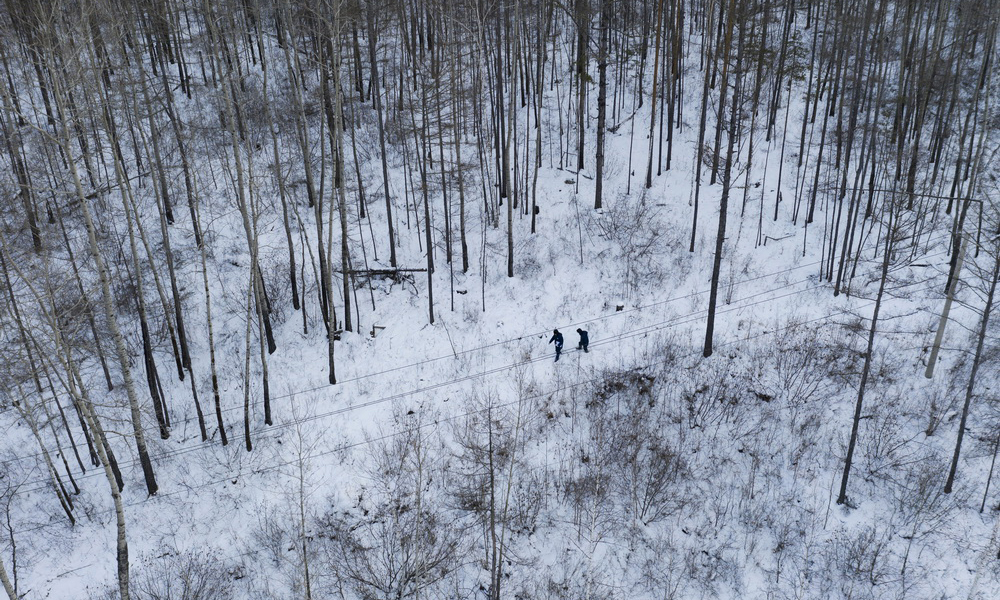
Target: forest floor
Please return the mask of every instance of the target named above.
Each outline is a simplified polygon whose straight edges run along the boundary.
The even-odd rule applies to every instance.
[[[996,561],[981,563],[996,521],[994,490],[979,513],[993,451],[991,430],[972,424],[955,494],[941,494],[954,441],[971,341],[978,324],[976,294],[963,290],[933,379],[923,376],[940,313],[948,264],[947,219],[924,227],[894,262],[879,327],[847,507],[836,504],[880,269],[883,225],[871,219],[855,273],[839,296],[823,273],[830,228],[824,221],[792,223],[797,156],[779,166],[777,148],[734,182],[721,274],[713,356],[702,358],[721,186],[704,183],[691,253],[694,127],[687,123],[678,135],[672,167],[643,190],[647,141],[637,133],[632,148],[625,126],[609,136],[605,209],[593,210],[593,174],[544,166],[539,173],[537,234],[528,233],[529,217],[515,210],[514,278],[506,277],[506,213],[495,228],[474,200],[469,218],[470,273],[463,274],[457,238],[449,265],[441,222],[435,228],[434,323],[429,324],[426,272],[376,279],[357,289],[353,328],[336,345],[336,385],[329,385],[325,333],[317,317],[315,286],[307,290],[308,333],[276,274],[273,294],[278,351],[267,360],[274,425],[263,426],[261,364],[252,349],[249,413],[253,451],[246,451],[243,431],[247,262],[227,199],[215,198],[205,218],[217,223],[210,267],[228,446],[220,446],[218,430],[202,443],[187,382],[163,381],[176,417],[168,440],[150,439],[161,492],[148,499],[131,459],[123,456],[129,544],[138,583],[172,557],[196,555],[221,568],[237,598],[292,598],[304,585],[302,546],[312,565],[312,587],[361,595],[363,587],[342,550],[348,530],[362,548],[449,555],[424,578],[426,594],[471,598],[488,577],[492,547],[482,505],[468,500],[468,482],[490,472],[508,560],[502,577],[511,596],[539,598],[954,598],[999,589]],[[26,598],[99,597],[115,576],[114,515],[100,471],[80,476],[87,516],[73,529],[39,514],[15,534],[23,551],[20,574]],[[178,249],[193,316],[202,302],[195,250],[189,240]],[[267,274],[278,273],[283,235],[279,222],[262,223]],[[422,235],[400,234],[400,267],[423,269]],[[203,317],[191,317],[196,365],[207,365]],[[558,363],[548,341],[554,327],[564,334],[567,348]],[[406,540],[398,529],[434,527],[421,544]],[[481,451],[495,436],[504,453],[484,466]],[[373,227],[386,222],[376,195],[368,192]],[[575,351],[578,327],[590,332],[590,353]],[[387,267],[383,249],[366,257],[370,268]],[[785,170],[777,221],[773,218],[781,168]],[[981,386],[996,389],[996,370],[987,371]],[[393,190],[404,189],[402,168],[396,166]],[[204,366],[196,371],[201,390],[209,390]]]

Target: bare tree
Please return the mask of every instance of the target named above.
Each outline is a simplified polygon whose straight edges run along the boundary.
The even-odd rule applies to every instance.
[[[441,511],[440,502],[433,493],[432,478],[437,469],[431,464],[439,455],[422,429],[409,423],[398,422],[405,429],[379,443],[369,477],[371,487],[360,491],[355,504],[349,510],[330,512],[321,523],[327,543],[326,553],[328,569],[360,596],[387,600],[411,598],[439,582],[457,567],[462,552],[461,532]]]
[[[990,254],[994,263],[992,271],[986,279],[987,285],[986,297],[977,338],[977,342],[968,384],[966,390],[954,453],[944,491],[951,494],[956,476],[961,449],[971,404],[975,390],[978,371],[983,361],[984,344],[987,336],[987,330],[992,310],[997,284],[1000,279],[1000,235],[991,241],[992,246]]]
[[[844,504],[848,501],[847,494],[848,482],[858,436],[858,432],[866,389],[873,361],[874,344],[878,326],[878,320],[887,281],[891,261],[894,237],[898,235],[898,231],[893,228],[898,227],[898,223],[894,218],[896,211],[894,197],[888,201],[888,214],[884,238],[883,257],[878,291],[876,295],[868,336],[867,344],[852,424],[851,434],[849,440],[841,482],[837,500],[837,504]]]

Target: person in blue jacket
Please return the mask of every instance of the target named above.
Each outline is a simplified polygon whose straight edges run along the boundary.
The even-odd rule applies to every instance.
[[[588,332],[579,328],[576,330],[580,337],[578,346],[578,350],[582,349],[585,353],[588,352],[589,340]]]
[[[554,363],[558,361],[563,347],[564,341],[563,335],[557,329],[553,329],[553,334],[548,343],[555,343],[556,354]]]

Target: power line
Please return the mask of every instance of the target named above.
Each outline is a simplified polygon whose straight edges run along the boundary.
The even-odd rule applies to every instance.
[[[497,408],[509,408],[520,402],[542,398],[560,392],[595,383],[604,380],[603,374],[545,391],[522,397],[516,400],[481,409],[469,411],[427,422],[413,427],[339,446],[335,448],[310,455],[310,459],[358,448],[377,442],[388,440],[417,431]],[[148,506],[150,502],[230,482],[246,475],[269,473],[291,465],[297,464],[299,459],[280,462],[264,467],[252,468],[244,472],[242,465],[237,473],[177,490],[159,493],[153,497],[125,504],[125,508]],[[782,332],[793,328],[823,320],[873,305],[874,300],[867,300],[860,305],[804,321],[794,323],[781,327],[717,344],[718,347],[726,347],[737,342],[747,341]],[[39,525],[22,531],[28,533],[65,524],[61,521],[56,521]],[[698,350],[685,354],[684,358],[697,358],[702,353]],[[651,368],[656,363],[648,363],[633,368],[639,370]],[[349,408],[330,412],[320,416],[325,416],[346,412]],[[304,422],[319,416],[297,421]]]
[[[397,393],[390,396],[328,413],[323,416],[330,416],[405,397],[411,395],[430,391],[513,368],[549,359],[554,354],[546,353],[531,359],[495,367],[480,373],[438,383],[425,387]],[[687,324],[692,317],[701,318],[707,309],[699,310],[650,324],[593,342],[590,346],[600,346],[650,333],[673,325],[675,321],[679,324]],[[215,444],[215,442],[204,441],[188,447],[156,454],[155,458],[159,460],[181,456]],[[337,385],[360,380],[389,372],[440,360],[436,358],[388,370],[378,373],[361,376]],[[742,298],[739,302],[809,281],[813,276]],[[331,388],[330,384],[271,397],[274,399],[281,399]],[[19,463],[27,459],[41,457],[42,452],[19,456],[12,460],[5,461],[4,464]],[[273,425],[263,431],[274,431],[302,421],[293,421],[279,425]],[[723,310],[718,314],[725,314],[732,311],[762,303],[762,301],[742,306],[736,306]],[[242,406],[232,406],[222,410],[223,414],[242,410]],[[119,466],[135,466],[139,461],[132,459],[126,462],[119,462]],[[47,480],[39,480],[31,484],[42,484],[42,489],[51,483]],[[99,476],[83,473],[77,479],[88,479]],[[821,284],[794,293],[796,294],[822,287]],[[515,338],[511,341],[532,337],[538,333]],[[786,297],[786,295],[765,300],[769,301]],[[498,345],[499,342],[482,347],[486,348]],[[189,418],[182,421],[186,424],[192,422]],[[28,491],[35,491],[40,488],[32,488]],[[473,349],[464,352],[472,352],[479,349]],[[681,298],[689,297],[694,294],[690,294]]]
[[[526,360],[491,368],[480,372],[418,388],[392,394],[361,403],[348,406],[271,426],[259,433],[258,438],[276,438],[276,433],[299,424],[349,413],[365,408],[448,387],[452,385],[489,376],[522,366],[548,360],[554,354],[546,353]],[[591,343],[592,347],[603,346],[629,339],[647,335],[670,328],[700,321],[706,309],[696,311],[623,332]],[[731,305],[719,311],[718,314],[727,314],[768,302],[794,296],[821,288],[823,283],[799,290],[745,304]],[[203,442],[194,445],[156,455],[157,460],[182,456],[213,445],[215,443]],[[809,281],[812,277],[807,278],[776,288],[752,294],[740,300],[756,299],[766,294]],[[25,492],[42,491],[52,484],[50,480],[35,480]],[[100,476],[100,471],[96,470],[82,475],[77,479],[86,480]],[[134,466],[139,462],[133,459],[127,462],[119,462],[119,466]],[[304,394],[317,390],[307,390],[282,396],[290,397],[300,393]],[[236,410],[242,407],[233,407],[226,410]],[[838,315],[855,309],[848,309]]]
[[[548,333],[547,328],[546,330],[527,333],[515,338],[511,338],[441,356],[365,374],[356,376],[352,378],[340,380],[337,385],[341,385],[425,365],[437,361],[456,358],[460,355],[468,354]],[[693,298],[702,294],[708,293],[708,289],[698,291],[622,311],[618,311],[562,326],[568,328],[638,312],[642,312],[649,309],[682,300]],[[815,266],[824,262],[822,259],[758,276],[740,282],[740,285],[766,278],[780,275]],[[331,383],[307,388],[283,394],[270,396],[271,400],[278,400],[296,395],[327,389],[331,389]],[[190,424],[195,417],[188,416],[181,421],[185,424]],[[239,406],[223,409],[223,413],[239,410]],[[940,252],[923,258],[931,258],[945,252]],[[943,236],[935,241],[940,242],[949,236]],[[779,288],[774,288],[760,293],[767,293]],[[707,312],[702,310],[692,314]]]
[[[340,446],[333,449],[309,455],[310,460],[335,453],[358,448],[433,427],[497,408],[508,408],[527,400],[537,399],[560,392],[603,381],[603,374],[591,378],[527,396],[499,405],[464,412],[379,436]],[[379,399],[359,405],[347,407],[283,424],[273,429],[278,430],[305,422],[349,412],[356,409],[388,401],[395,398],[422,393],[456,382],[482,377],[523,364],[546,360],[551,354],[545,355],[487,371],[482,373]],[[244,471],[242,467],[234,474],[173,491],[160,493],[155,498],[167,498],[223,484],[248,475],[270,473],[298,463],[300,458]],[[599,340],[591,345],[599,346],[676,326],[690,323],[700,319],[701,310],[634,330],[631,330],[607,339]],[[871,300],[865,300],[861,304],[819,317],[727,341],[716,344],[720,348],[769,335],[774,335],[792,328],[820,321],[868,307],[875,303]],[[753,303],[734,306],[724,309],[720,314],[737,311],[765,302],[795,295],[820,288],[821,284],[773,298],[764,299]],[[550,471],[554,465],[547,463],[527,469],[532,472]],[[41,525],[24,531],[28,533],[60,525],[61,521]],[[149,505],[150,500],[146,499],[126,504],[126,509]],[[234,560],[257,554],[256,549],[229,556]],[[575,458],[568,456],[554,463],[557,468],[561,468]],[[695,358],[702,354],[700,350],[687,353],[684,358]],[[754,299],[767,293],[762,291],[740,300]],[[780,290],[808,280],[808,278],[767,292]],[[656,363],[649,363],[634,368],[640,370],[651,368]],[[294,396],[290,394],[282,397]]]
[[[490,375],[512,368],[546,359],[553,354],[544,354],[531,360],[518,362],[491,369],[478,374],[442,382],[426,387],[402,392],[383,398],[333,411],[320,416],[331,416],[402,398],[407,396],[439,389],[479,377]],[[707,309],[700,310],[650,324],[592,343],[592,346],[606,345],[616,341],[637,337],[677,324],[686,324],[691,321],[682,320],[702,315]],[[515,341],[545,333],[547,331],[531,333],[507,340],[489,344],[451,355],[447,355],[356,377],[340,383],[348,383],[433,362]],[[215,444],[205,441],[191,446],[158,454],[154,457],[158,460],[185,455]],[[708,291],[704,290],[628,310],[629,313],[638,312],[679,300],[693,297]],[[814,261],[763,275],[747,280],[753,281],[810,267],[823,261]],[[767,289],[740,299],[740,302],[812,280],[814,276],[809,276],[804,279],[775,288]],[[329,388],[329,384],[275,396],[271,399],[281,399]],[[36,485],[26,491],[38,491],[52,485],[50,480],[38,480],[28,485]],[[5,464],[18,463],[28,459],[42,456],[41,452],[20,456],[13,460],[5,461]],[[282,425],[272,426],[259,433],[264,436],[264,431],[276,431],[303,421],[293,421]],[[724,314],[762,303],[761,301],[722,310],[719,314]],[[621,311],[581,322],[581,324],[622,314],[627,311]],[[821,284],[773,299],[779,299],[821,287]],[[99,476],[98,471],[92,474],[84,473],[76,478],[84,480]],[[227,414],[240,409],[241,406],[232,406],[221,411]],[[132,459],[118,466],[135,466],[138,460]],[[189,417],[183,420],[183,424],[188,424],[193,420]],[[927,258],[934,257],[944,252],[939,252]]]
[[[441,356],[365,374],[339,381],[337,385],[342,385],[380,376],[407,369],[414,368],[442,360],[456,358],[460,355],[469,354],[502,345],[545,334],[548,330],[523,334],[519,337],[507,339]],[[710,290],[705,289],[634,308],[598,316],[584,321],[562,326],[572,327],[606,319],[642,312],[656,307],[691,298],[706,293]],[[820,264],[823,261],[815,261],[768,273],[742,281],[743,284],[788,273]],[[279,400],[293,396],[331,388],[330,383],[299,390],[288,393],[270,396],[272,400]],[[41,457],[42,452],[32,454],[22,455],[11,461],[3,461],[7,464],[25,459]],[[186,416],[178,424],[188,425],[192,423],[195,417]],[[222,409],[223,413],[240,410],[240,406]],[[157,458],[169,456],[169,454],[157,455]],[[177,424],[171,428],[177,429]]]

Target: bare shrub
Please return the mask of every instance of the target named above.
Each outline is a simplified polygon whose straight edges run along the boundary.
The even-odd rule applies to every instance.
[[[351,588],[360,597],[366,599],[399,599],[413,597],[443,580],[460,565],[463,545],[463,532],[446,513],[439,484],[441,449],[421,426],[420,420],[397,413],[395,433],[375,443],[371,464],[366,473],[368,484],[359,490],[354,505],[346,509],[328,511],[318,525],[325,542],[325,562],[339,584]]]
[[[945,527],[950,521],[956,509],[968,500],[968,493],[958,489],[954,494],[945,494],[941,481],[941,473],[946,471],[947,462],[933,456],[927,456],[907,465],[901,477],[897,477],[891,488],[894,520],[899,522],[900,535],[907,541],[900,571],[904,575],[907,569],[912,547],[915,542],[920,546],[936,533],[941,535]]]
[[[525,420],[538,413],[525,400],[535,389],[522,370],[513,374],[521,402],[515,403],[500,403],[495,393],[472,396],[466,404],[468,410],[463,418],[455,422],[453,429],[454,451],[453,478],[448,482],[453,501],[459,510],[472,516],[479,531],[477,549],[483,573],[489,573],[489,582],[480,582],[481,589],[488,590],[493,599],[512,593],[507,587],[512,564],[522,562],[516,558],[516,536],[534,533],[545,494],[544,482],[540,473],[533,472],[526,463],[524,445],[530,429]]]
[[[590,415],[590,440],[586,447],[581,448],[582,461],[586,464],[582,474],[572,485],[574,503],[598,499],[606,493],[614,493],[623,516],[630,522],[649,524],[676,512],[683,504],[684,495],[675,493],[677,485],[687,473],[686,463],[673,447],[665,413],[659,404],[655,378],[639,371],[607,372],[597,385],[587,405]]]
[[[784,401],[795,414],[804,406],[827,398],[832,386],[823,368],[830,358],[815,343],[817,331],[790,322],[775,341],[774,345],[769,347],[768,357],[771,362],[772,368],[768,370],[774,396]]]
[[[306,587],[312,588],[312,583],[307,584],[304,569],[307,560],[309,565],[315,563],[316,555],[314,545],[304,543],[300,536],[299,523],[300,516],[293,506],[277,504],[271,505],[261,503],[256,506],[257,523],[250,533],[251,544],[260,560],[256,561],[255,567],[268,569],[266,573],[255,575],[256,591],[269,600],[279,600],[285,598],[298,598],[306,596]],[[307,533],[307,539],[311,542],[312,536]],[[303,552],[308,552],[308,556],[304,556]]]
[[[418,592],[439,582],[457,567],[461,542],[460,537],[448,519],[431,510],[417,509],[408,505],[400,506],[381,505],[360,519],[354,514],[329,515],[325,522],[325,534],[328,538],[328,562],[336,577],[353,589],[361,598],[390,600],[414,597]]]
[[[231,563],[214,550],[200,549],[189,551],[179,551],[175,549],[168,549],[161,554],[145,557],[133,568],[130,589],[132,597],[138,600],[229,600],[236,597],[234,581],[243,577],[242,568]],[[109,591],[109,598],[118,598],[118,592],[117,588]]]
[[[641,585],[653,595],[664,600],[677,600],[684,597],[684,592],[686,584],[684,569],[683,550],[676,547],[672,540],[659,539],[651,541],[645,559],[640,566],[642,575]]]
[[[861,462],[861,470],[867,479],[890,479],[896,474],[902,472],[916,459],[919,447],[905,431],[900,419],[899,398],[891,393],[870,403],[871,410],[862,421],[858,439]]]
[[[962,396],[958,388],[960,379],[952,377],[930,380],[920,392],[927,397],[920,404],[927,407],[927,423],[924,433],[928,436],[933,436],[941,423],[954,408],[958,401]]]
[[[523,436],[518,425],[523,425],[524,417],[516,415],[516,407],[509,404],[500,404],[493,395],[471,398],[467,405],[469,409],[465,417],[455,422],[453,433],[456,446],[454,453],[457,463],[453,468],[455,475],[450,486],[456,508],[474,514],[479,522],[484,525],[490,522],[522,532],[528,532],[534,529],[541,502],[538,476],[532,473],[524,462]]]
[[[724,542],[720,543],[716,542],[699,549],[688,549],[684,555],[684,570],[691,585],[700,588],[700,597],[720,597],[729,596],[729,593],[723,593],[726,588],[737,588],[740,571],[739,565],[733,557],[733,552]],[[732,594],[737,598],[741,594]]]
[[[697,379],[685,385],[689,386],[682,392],[686,408],[686,415],[689,427],[705,429],[720,426],[724,421],[737,418],[737,413],[741,411],[740,405],[749,391],[750,386],[744,385],[740,366],[733,360],[724,358],[718,361],[709,361],[702,364],[703,368],[696,373]]]
[[[612,245],[614,255],[621,267],[622,279],[626,296],[636,293],[645,285],[662,281],[666,275],[664,258],[669,248],[665,247],[679,247],[679,238],[664,244],[665,233],[661,228],[658,206],[650,202],[644,192],[638,199],[622,196],[609,204],[600,215],[593,217],[593,223],[600,235]]]
[[[898,576],[898,571],[892,561],[891,542],[892,532],[880,523],[869,523],[860,526],[854,531],[843,531],[832,542],[828,559],[830,565],[839,576],[838,580],[842,597],[855,599],[870,598],[880,598]]]

